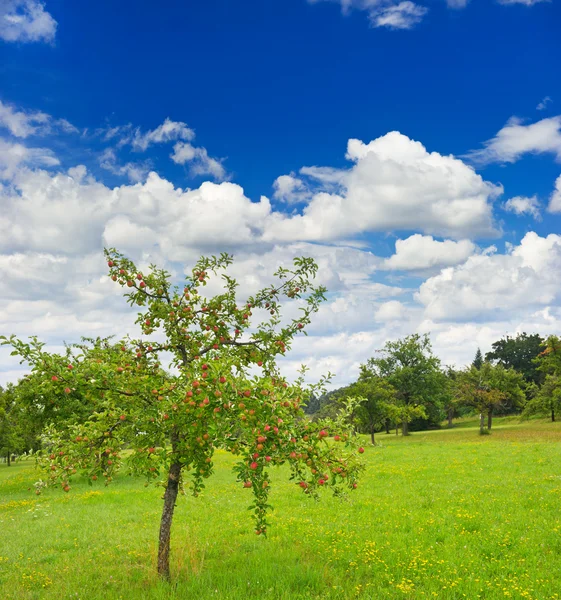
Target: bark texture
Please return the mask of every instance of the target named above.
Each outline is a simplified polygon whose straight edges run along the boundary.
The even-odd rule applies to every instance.
[[[179,488],[179,483],[181,471],[181,464],[177,463],[173,463],[170,467],[166,489],[164,495],[164,503],[160,527],[158,555],[158,574],[169,581],[170,577],[170,568],[169,563],[170,549],[171,529],[174,511]]]

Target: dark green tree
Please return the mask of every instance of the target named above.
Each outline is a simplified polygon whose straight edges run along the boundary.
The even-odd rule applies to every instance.
[[[483,356],[481,351],[479,347],[478,347],[476,352],[475,357],[471,365],[477,369],[480,369],[483,364]]]
[[[26,450],[25,430],[24,425],[25,414],[22,406],[18,401],[16,386],[12,384],[8,384],[5,389],[0,387],[0,455],[6,457],[7,465],[11,466],[11,459],[13,454],[18,454]]]
[[[501,365],[506,368],[512,368],[521,373],[527,382],[532,382],[540,386],[543,381],[544,377],[535,360],[543,349],[542,346],[544,339],[538,334],[529,335],[524,332],[514,337],[507,336],[497,341],[492,344],[492,350],[485,355],[485,360]]]

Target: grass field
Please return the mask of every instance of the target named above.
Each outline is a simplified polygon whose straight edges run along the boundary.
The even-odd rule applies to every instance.
[[[465,421],[455,429],[412,434],[409,438],[380,434],[380,447],[368,447],[365,456],[369,465],[360,486],[347,502],[325,495],[319,503],[305,497],[281,470],[274,473],[271,500],[275,508],[268,540],[255,536],[247,510],[251,498],[230,472],[231,458],[221,454],[204,498],[181,497],[177,507],[172,540],[173,584],[159,582],[154,570],[162,491],[123,475],[108,488],[76,482],[69,495],[53,488],[38,498],[30,487],[39,478],[31,462],[0,466],[0,600],[56,599],[152,599],[255,598],[490,599],[498,598],[550,599],[561,598],[561,424],[538,421],[520,423],[514,419],[497,419],[491,436],[478,436],[476,421]]]

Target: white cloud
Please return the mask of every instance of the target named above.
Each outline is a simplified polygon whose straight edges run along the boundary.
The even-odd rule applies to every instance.
[[[96,130],[96,135],[101,136],[104,141],[117,140],[117,149],[129,145],[134,152],[145,152],[151,145],[176,142],[170,157],[175,164],[188,165],[191,176],[200,176],[209,175],[218,181],[226,181],[229,177],[223,165],[223,160],[211,157],[206,148],[196,146],[191,143],[195,137],[195,131],[188,127],[186,123],[166,118],[164,122],[154,129],[144,132],[139,128],[134,128],[130,125],[110,127]],[[138,181],[143,178],[146,170],[146,162],[141,168],[141,163],[129,162],[122,173],[130,177],[136,177]],[[116,164],[115,149],[110,149],[114,156]],[[110,160],[108,166],[113,165]]]
[[[36,0],[1,0],[0,5],[0,38],[7,42],[34,42],[38,41],[53,42],[56,33],[57,23],[51,15],[45,11],[43,2]]]
[[[185,123],[173,121],[167,117],[164,122],[153,130],[143,133],[138,127],[129,135],[124,137],[121,141],[121,145],[129,143],[135,151],[145,151],[151,145],[157,143],[163,143],[178,140],[185,140],[189,141],[194,139],[195,135],[194,131],[188,127]]]
[[[12,143],[0,137],[0,179],[10,179],[14,176],[19,166],[26,165],[32,167],[50,167],[59,165],[59,161],[51,150],[47,148],[29,148],[19,143]]]
[[[454,157],[427,152],[423,145],[397,132],[391,132],[367,144],[357,140],[349,140],[347,156],[354,164],[350,170],[338,172],[342,190],[338,193],[316,192],[300,214],[292,216],[274,214],[264,235],[264,239],[292,241],[299,239],[314,241],[346,238],[365,232],[407,230],[419,230],[424,233],[453,237],[459,239],[476,236],[491,236],[497,233],[493,222],[491,200],[502,192],[502,188],[484,181],[473,169]]]
[[[558,275],[561,268],[561,236],[551,234],[544,238],[532,232],[526,234],[518,246],[513,247],[509,254],[491,254],[472,256],[462,265],[445,269],[440,274],[428,279],[421,285],[416,298],[425,308],[425,317],[441,321],[452,320],[468,321],[474,319],[496,320],[499,316],[503,319],[513,312],[522,308],[536,310],[559,302],[561,295],[561,286]]]
[[[462,9],[466,7],[469,1],[470,0],[446,0],[447,6],[452,9]]]
[[[289,175],[284,175],[277,178],[273,184],[274,192],[273,197],[281,202],[285,202],[288,204],[294,204],[308,200],[312,195],[302,180],[297,177],[292,173]]]
[[[386,27],[390,29],[410,29],[419,23],[428,11],[428,8],[419,5],[409,0],[400,1],[392,0],[307,0],[313,4],[326,1],[340,4],[342,9],[343,14],[348,14],[352,9],[366,12],[371,26],[376,28],[381,27]]]
[[[552,213],[557,213],[561,212],[561,174],[556,180],[554,190],[551,195],[548,207],[548,211]]]
[[[106,148],[99,157],[99,163],[102,168],[116,175],[128,177],[131,182],[136,183],[145,180],[150,171],[151,165],[149,161],[137,162],[128,162],[122,165],[119,165],[115,150],[111,148]]]
[[[540,103],[536,106],[536,110],[545,110],[547,107],[552,101],[551,97],[547,96],[545,96]]]
[[[416,4],[407,0],[388,6],[383,6],[376,10],[372,9],[369,14],[369,19],[372,26],[376,28],[381,27],[386,27],[390,29],[411,29],[416,25],[420,23],[428,11],[428,8]]]
[[[489,349],[492,341],[523,326],[529,331],[549,331],[561,327],[558,277],[561,236],[540,237],[532,233],[502,256],[490,250],[481,253],[467,237],[494,233],[491,199],[499,192],[459,159],[427,151],[420,143],[394,132],[366,144],[352,139],[347,146],[351,168],[309,167],[290,175],[311,192],[299,216],[275,210],[265,196],[253,203],[238,184],[205,182],[196,189],[181,189],[153,172],[137,183],[110,188],[93,178],[81,164],[61,174],[38,169],[40,165],[55,166],[58,159],[48,150],[4,142],[0,154],[8,180],[0,189],[0,280],[0,330],[22,336],[37,334],[52,347],[84,335],[135,334],[134,316],[121,297],[121,289],[108,279],[101,250],[104,245],[115,246],[136,260],[143,270],[152,261],[177,274],[201,255],[227,250],[236,256],[231,273],[240,281],[240,295],[249,294],[268,283],[277,266],[290,266],[293,256],[313,256],[319,264],[318,282],[329,289],[328,299],[314,319],[308,337],[299,337],[282,369],[291,377],[302,362],[310,364],[313,379],[330,369],[337,373],[336,386],[351,381],[358,373],[358,367],[387,341],[415,332],[432,331],[436,349],[447,362],[471,361],[477,345]],[[396,241],[396,253],[386,261],[369,251],[366,233],[392,230],[425,232]],[[427,278],[413,303],[409,276],[391,285],[391,271],[438,269],[464,261],[464,265],[445,268],[438,276]],[[6,381],[19,373],[17,364],[0,348],[0,380]],[[289,304],[284,317],[297,316],[299,303]],[[436,241],[431,235],[453,235],[455,240]],[[205,288],[212,293],[217,281]],[[112,168],[121,168],[115,159]]]
[[[31,135],[39,133],[43,130],[48,127],[50,120],[50,116],[40,111],[27,112],[18,110],[12,105],[4,103],[0,100],[0,126],[8,130],[13,137],[25,138]]]
[[[477,250],[476,246],[470,240],[462,240],[455,242],[450,240],[438,241],[431,236],[426,236],[415,234],[406,239],[396,241],[396,251],[394,255],[384,261],[383,268],[389,270],[420,271],[427,269],[452,266],[463,262]]]
[[[525,154],[533,154],[550,153],[554,154],[557,160],[561,162],[561,116],[554,116],[525,126],[520,119],[514,117],[497,133],[495,137],[485,142],[483,149],[472,151],[467,156],[477,164],[500,163],[514,163]]]
[[[66,119],[53,119],[52,116],[40,111],[27,111],[17,109],[14,105],[0,101],[0,127],[6,129],[13,136],[19,138],[26,138],[32,136],[44,136],[54,133],[78,133],[79,130]]]
[[[527,214],[533,216],[534,219],[541,221],[540,204],[536,196],[529,197],[517,196],[506,201],[503,206],[504,210],[515,213],[517,215],[523,215]]]
[[[190,172],[192,176],[196,176],[211,175],[216,181],[223,181],[228,179],[227,173],[223,165],[221,160],[210,157],[207,151],[204,147],[195,147],[187,142],[179,142],[174,145],[173,153],[169,157],[177,164],[189,164]]]

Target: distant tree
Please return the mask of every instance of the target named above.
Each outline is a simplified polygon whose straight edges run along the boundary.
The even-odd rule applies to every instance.
[[[459,407],[458,398],[454,392],[459,373],[458,371],[451,367],[447,367],[445,371],[446,381],[446,392],[443,397],[444,397],[443,407],[445,411],[449,429],[453,426],[452,420],[457,414]]]
[[[369,433],[372,445],[376,445],[375,438],[375,433],[385,424],[388,419],[395,415],[396,391],[390,383],[385,379],[381,378],[370,371],[366,365],[362,365],[360,375],[358,381],[347,388],[349,394],[357,398],[362,399],[355,409],[354,414],[358,422],[362,429]]]
[[[480,369],[483,364],[483,356],[481,351],[479,347],[478,347],[476,352],[475,357],[471,365],[477,369]]]
[[[443,397],[446,391],[446,378],[441,369],[440,359],[433,354],[429,335],[414,334],[402,339],[388,342],[380,352],[381,356],[369,359],[367,363],[368,370],[374,375],[381,378],[386,378],[396,391],[396,402],[393,409],[394,419],[398,419],[401,424],[403,435],[409,435],[409,424],[414,418],[425,415],[432,409],[440,415]]]
[[[545,381],[541,387],[534,386],[535,392],[525,405],[522,416],[526,418],[533,415],[550,416],[552,422],[555,422],[556,413],[558,414],[561,410],[561,378],[557,375],[547,375]]]
[[[311,393],[310,398],[306,405],[305,405],[303,409],[305,414],[312,415],[318,412],[320,408],[320,398],[318,395]]]
[[[540,373],[554,375],[561,375],[561,340],[558,336],[552,335],[542,342],[540,350],[535,360],[535,364]]]
[[[319,405],[319,409],[312,414],[312,420],[316,421],[325,418],[331,418],[338,414],[346,398],[349,397],[348,387],[341,387],[322,394],[318,399]]]
[[[487,432],[491,431],[493,414],[499,407],[507,405],[521,406],[525,399],[524,389],[526,385],[521,374],[513,369],[507,369],[501,365],[494,365],[485,360],[480,370],[472,366],[458,376],[455,391],[457,402],[475,409],[480,413],[480,434],[485,433],[485,416],[487,416]]]
[[[523,416],[529,416],[535,414],[546,414],[551,417],[551,421],[555,421],[555,414],[561,410],[561,339],[557,336],[550,336],[541,345],[542,350],[534,361],[537,369],[546,378],[540,389],[536,389],[528,401],[523,412]]]
[[[8,467],[11,465],[11,459],[13,454],[18,454],[25,450],[24,421],[24,412],[20,403],[18,403],[18,398],[15,385],[9,383],[5,389],[0,387],[0,454],[6,458]]]
[[[527,382],[533,382],[541,386],[544,378],[537,365],[535,360],[542,350],[543,338],[538,334],[529,335],[524,332],[514,337],[507,336],[497,341],[492,344],[492,350],[485,355],[485,359],[495,364],[499,364],[506,368],[512,368],[521,373]]]

